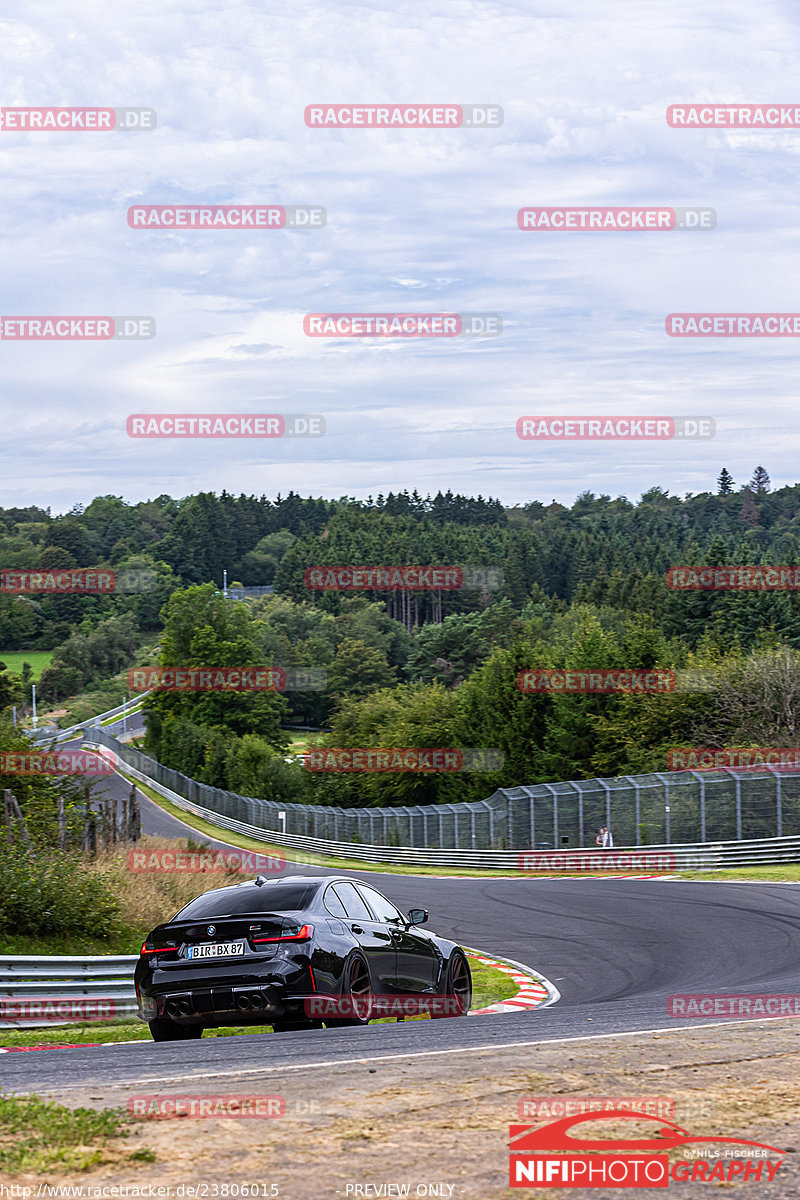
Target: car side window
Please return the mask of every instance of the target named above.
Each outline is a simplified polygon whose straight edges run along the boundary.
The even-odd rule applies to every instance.
[[[340,918],[348,916],[344,905],[332,886],[329,886],[326,890],[324,896],[324,904],[327,911],[333,916]]]
[[[374,889],[367,885],[360,885],[359,890],[365,898],[378,920],[382,922],[404,922],[403,916],[395,906]]]
[[[347,917],[355,919],[372,920],[371,915],[366,905],[354,886],[348,882],[339,882],[331,888],[335,893],[344,907]]]

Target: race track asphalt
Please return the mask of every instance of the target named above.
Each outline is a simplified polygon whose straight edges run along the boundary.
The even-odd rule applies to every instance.
[[[142,1082],[163,1083],[182,1078],[220,1083],[275,1070],[313,1069],[315,1064],[369,1060],[528,1043],[720,1023],[725,1017],[678,1020],[667,1015],[667,996],[677,993],[800,993],[800,887],[779,884],[682,882],[675,880],[608,878],[549,879],[447,878],[337,871],[288,864],[288,873],[345,874],[368,878],[402,908],[428,907],[430,928],[461,943],[536,968],[560,990],[561,1000],[551,1007],[526,1012],[430,1022],[377,1025],[361,1028],[204,1039],[188,1043],[140,1043],[0,1055],[0,1082],[5,1090],[24,1092]],[[143,832],[175,837],[187,835],[186,826],[143,797]],[[105,785],[120,795],[131,786],[116,776]]]

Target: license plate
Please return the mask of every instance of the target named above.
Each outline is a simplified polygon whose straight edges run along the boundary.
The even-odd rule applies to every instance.
[[[236,942],[214,943],[187,946],[187,958],[192,959],[226,957],[241,955],[245,954],[245,941],[237,941]]]

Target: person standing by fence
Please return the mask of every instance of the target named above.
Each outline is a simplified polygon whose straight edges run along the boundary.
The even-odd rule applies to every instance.
[[[614,844],[613,836],[609,827],[603,825],[600,829],[596,838],[596,844],[604,849],[609,849],[613,848]]]

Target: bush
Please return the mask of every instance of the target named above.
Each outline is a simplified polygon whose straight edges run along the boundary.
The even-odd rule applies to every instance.
[[[90,935],[96,937],[114,937],[120,932],[119,904],[102,879],[85,871],[80,856],[60,854],[34,854],[23,847],[3,847],[0,853],[0,931],[29,935]]]

